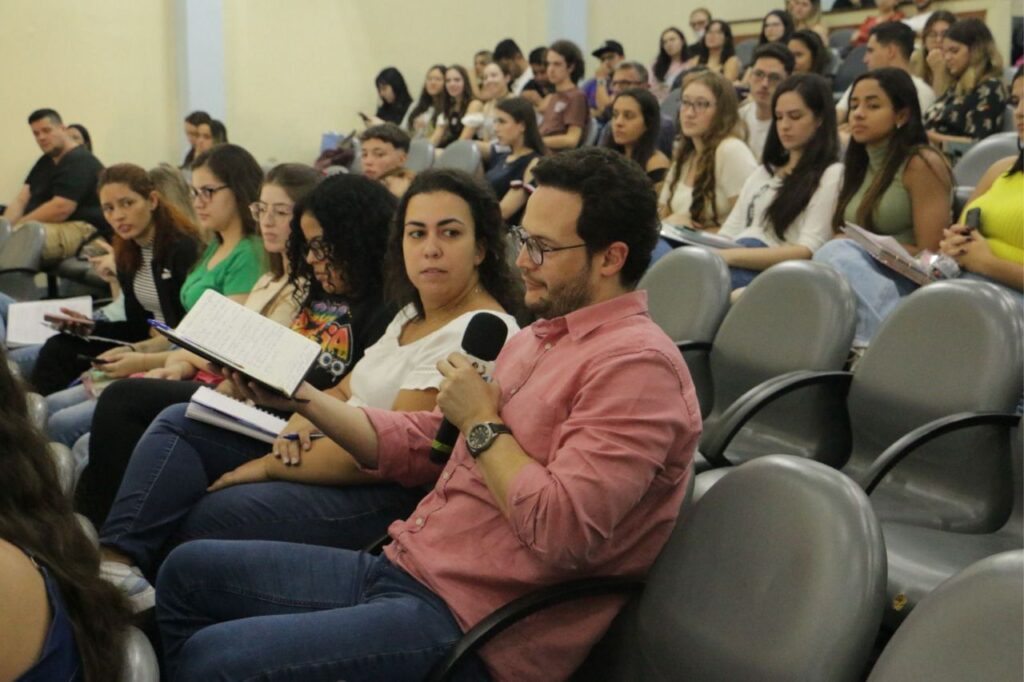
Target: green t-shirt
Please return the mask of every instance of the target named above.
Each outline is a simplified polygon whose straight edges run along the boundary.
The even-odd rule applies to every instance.
[[[264,271],[264,254],[261,241],[258,237],[252,236],[241,240],[226,258],[211,269],[207,269],[207,264],[219,245],[217,240],[212,240],[193,270],[188,275],[180,290],[180,299],[187,312],[208,288],[227,296],[247,294]]]

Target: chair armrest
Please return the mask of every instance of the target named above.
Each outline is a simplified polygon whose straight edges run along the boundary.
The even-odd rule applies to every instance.
[[[865,475],[864,490],[869,496],[888,473],[899,463],[921,446],[940,436],[962,429],[980,425],[997,425],[1009,428],[1019,425],[1022,415],[992,412],[966,412],[943,417],[923,425],[904,435],[886,449],[872,464]]]
[[[599,577],[576,580],[543,588],[518,598],[494,611],[463,635],[450,651],[431,671],[427,682],[439,682],[448,679],[463,660],[501,632],[523,619],[541,610],[564,603],[588,597],[619,594],[628,596],[641,592],[644,584],[640,579],[622,577]]]
[[[698,350],[709,351],[712,349],[713,343],[709,341],[684,340],[682,341],[675,342],[676,347],[680,352],[684,352]]]
[[[723,412],[713,431],[702,441],[700,449],[701,453],[713,468],[732,466],[724,454],[732,440],[744,425],[762,409],[776,400],[795,391],[809,386],[830,385],[845,395],[848,390],[853,375],[849,372],[839,371],[828,371],[798,370],[775,377],[753,387],[741,396]]]
[[[35,275],[41,272],[37,269],[25,267],[14,267],[12,268],[0,268],[0,275],[15,273],[26,273]]]

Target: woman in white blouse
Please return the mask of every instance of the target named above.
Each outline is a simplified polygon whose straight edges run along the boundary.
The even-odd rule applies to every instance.
[[[736,240],[739,247],[720,251],[730,268],[733,289],[744,287],[762,270],[785,260],[807,259],[832,236],[831,217],[834,212],[843,175],[843,165],[838,162],[839,150],[835,112],[830,86],[824,78],[815,74],[798,74],[790,77],[778,86],[773,98],[774,119],[765,144],[763,163],[746,181],[736,204],[719,233]]]
[[[496,107],[499,102],[509,97],[510,93],[511,73],[504,67],[493,61],[484,67],[481,94],[483,101],[474,100],[469,104],[466,115],[462,118],[463,128],[460,139],[476,139],[489,144],[495,137],[494,126]]]

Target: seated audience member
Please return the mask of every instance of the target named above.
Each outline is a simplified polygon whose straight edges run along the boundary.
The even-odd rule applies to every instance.
[[[789,38],[792,34],[794,30],[793,20],[789,13],[783,10],[772,10],[765,15],[762,21],[762,28],[758,40],[758,46],[761,46],[772,43],[779,43],[784,46],[788,43]]]
[[[95,321],[73,311],[64,311],[68,317],[80,321],[64,324],[67,334],[54,335],[41,347],[32,375],[32,383],[38,392],[48,395],[64,388],[91,365],[78,356],[98,356],[98,361],[113,360],[133,347],[84,338],[94,336],[132,343],[145,342],[151,336],[147,319],[155,319],[173,326],[178,324],[187,309],[177,295],[199,257],[200,245],[197,228],[173,206],[162,198],[146,170],[131,164],[119,164],[101,171],[98,181],[101,209],[114,228],[113,259],[125,303],[126,322]],[[75,391],[85,397],[85,387],[77,387]]]
[[[794,31],[788,42],[787,46],[794,59],[793,73],[797,74],[804,73],[812,73],[823,76],[829,76],[831,53],[827,46],[823,43],[816,32],[805,29]]]
[[[948,31],[943,43],[945,62],[951,82],[945,93],[925,112],[924,121],[930,143],[942,147],[948,142],[971,142],[1001,131],[1008,98],[1002,75],[1003,62],[988,28],[981,20],[971,18],[956,22]]]
[[[876,25],[887,22],[900,22],[905,17],[897,8],[900,0],[877,0],[878,13],[874,15],[866,17],[858,27],[851,37],[849,44],[850,48],[867,44],[871,31]]]
[[[528,188],[532,183],[532,171],[537,162],[547,151],[539,132],[533,107],[525,98],[509,98],[498,103],[495,118],[495,131],[497,144],[509,151],[497,151],[496,147],[489,145],[483,150],[487,163],[486,179],[499,199],[502,219],[511,224],[519,224],[528,198]]]
[[[684,86],[679,114],[681,136],[671,168],[660,194],[659,213],[666,222],[696,229],[717,229],[729,214],[746,180],[757,167],[757,161],[742,139],[742,125],[739,118],[735,90],[730,82],[718,74],[707,72],[691,77]]]
[[[753,54],[752,63],[747,76],[751,86],[749,99],[739,110],[739,115],[746,128],[746,142],[755,157],[760,160],[770,127],[774,118],[772,107],[773,96],[778,84],[794,72],[795,60],[789,50],[782,44],[768,44],[757,47]]]
[[[931,14],[921,33],[921,47],[915,51],[911,59],[912,72],[931,86],[937,97],[943,95],[949,87],[950,78],[946,67],[943,49],[943,42],[946,34],[951,26],[957,21],[957,17],[950,12],[940,10]]]
[[[687,66],[687,43],[681,30],[675,27],[669,27],[661,33],[658,54],[650,69],[650,86],[652,92],[660,102],[665,99],[671,89],[672,84]]]
[[[542,120],[540,124],[540,131],[546,147],[552,150],[558,151],[575,148],[581,144],[584,132],[590,120],[589,109],[584,95],[576,84],[583,76],[584,66],[582,53],[575,44],[567,40],[558,40],[550,46],[547,53],[547,77],[556,90],[546,97],[542,106]]]
[[[873,225],[873,231],[881,231],[887,227],[882,221],[888,198],[890,206],[902,206],[902,212],[912,211],[912,233],[902,235],[903,244],[912,252],[927,248],[954,259],[961,269],[963,278],[992,282],[1007,287],[1013,294],[1019,311],[1024,300],[1024,204],[1019,200],[1024,194],[1023,158],[1020,154],[996,162],[989,168],[975,189],[959,223],[949,226],[948,193],[950,182],[948,169],[929,145],[924,131],[911,123],[892,133],[892,157],[898,149],[910,157],[903,172],[904,193],[910,196],[910,208],[905,198],[896,203],[882,175],[870,183],[878,219]],[[857,329],[854,339],[854,347],[867,346],[903,297],[919,287],[887,267],[874,263],[873,259],[849,240],[834,240],[819,251],[815,258],[831,265],[844,274],[857,297]],[[866,176],[874,164],[872,148],[858,143],[855,136],[847,153],[848,182],[854,182],[853,170]],[[862,196],[861,206],[868,199],[861,186],[855,195],[845,184],[835,224],[863,216],[865,221],[874,216],[866,214],[853,203]],[[1024,74],[1018,71],[1013,87],[1018,139],[1024,140]],[[965,225],[967,210],[981,208],[981,223],[977,233]],[[883,103],[882,116],[897,116],[886,100],[898,96],[881,91],[876,95]],[[865,76],[867,93],[877,89],[890,89],[883,80],[872,80],[870,74]],[[914,165],[921,178],[909,183],[908,177]],[[906,128],[914,129],[912,142]],[[862,80],[853,92],[860,94]],[[920,201],[914,201],[914,188]]]
[[[805,30],[811,31],[819,37],[821,44],[827,45],[829,36],[828,29],[822,21],[821,12],[821,0],[787,0],[787,10],[790,14],[794,25],[794,32]]]
[[[91,136],[85,126],[81,124],[75,123],[67,126],[66,133],[70,141],[77,145],[82,146],[92,154],[93,148]]]
[[[210,151],[216,146],[228,143],[228,136],[225,124],[219,120],[215,119],[206,122],[202,122],[197,125],[197,135],[194,147],[195,155],[196,159],[202,154]],[[194,170],[194,161],[192,168]]]
[[[460,65],[452,65],[447,68],[445,74],[445,89],[446,95],[442,112],[439,114],[431,141],[435,148],[439,150],[447,146],[461,137],[464,125],[462,120],[470,105],[474,101],[469,84],[469,75],[465,68]]]
[[[531,51],[529,55],[529,65],[534,77],[526,83],[520,95],[532,104],[535,108],[539,107],[544,97],[554,92],[554,89],[547,78],[546,67],[547,46],[540,46]]]
[[[484,68],[489,64],[494,63],[493,55],[490,50],[483,49],[478,51],[474,54],[473,62],[474,68],[473,77],[474,95],[480,98],[480,92],[483,86]]]
[[[701,423],[690,376],[670,340],[648,319],[645,293],[633,291],[657,239],[656,207],[649,182],[639,168],[608,149],[586,148],[544,160],[536,169],[539,187],[528,203],[517,262],[527,283],[526,304],[544,319],[513,338],[498,357],[492,383],[484,383],[466,357],[456,352],[437,365],[444,378],[436,401],[442,412],[404,413],[353,407],[303,385],[298,396],[310,403],[267,402],[301,412],[341,442],[359,464],[382,478],[412,486],[438,482],[407,520],[391,525],[392,541],[380,556],[322,547],[202,541],[177,548],[160,571],[157,607],[169,675],[178,679],[243,678],[283,664],[297,675],[398,680],[421,679],[463,633],[496,608],[541,586],[589,576],[644,575],[670,534],[685,492]],[[515,626],[467,661],[466,679],[566,679],[616,616],[622,600],[587,600],[534,616],[527,627]],[[462,432],[448,465],[434,465],[427,455],[443,415]],[[265,619],[267,597],[284,606]],[[223,596],[218,585],[231,583],[237,596]],[[273,627],[274,637],[251,636]]]
[[[209,124],[212,119],[206,111],[193,111],[184,119],[184,129],[186,137],[190,146],[189,150],[184,159],[180,168],[184,170],[189,169],[197,154],[196,148],[199,132],[199,124]]]
[[[469,105],[466,115],[462,118],[463,128],[460,139],[477,139],[488,144],[494,137],[494,118],[497,104],[510,96],[509,86],[511,79],[511,75],[496,63],[490,63],[484,67],[482,88],[481,93],[482,100],[473,100]]]
[[[493,60],[503,66],[503,70],[508,71],[512,78],[510,89],[512,96],[518,96],[522,95],[527,84],[534,79],[534,72],[516,42],[510,38],[506,38],[498,43],[493,51]]]
[[[376,75],[375,84],[380,101],[374,118],[369,120],[370,125],[375,125],[386,122],[404,126],[412,103],[412,98],[408,91],[404,78],[399,70],[393,67],[387,67]]]
[[[694,44],[700,41],[703,37],[708,25],[712,20],[712,16],[709,10],[703,7],[699,7],[691,11],[689,18],[689,25],[693,34],[693,40]]]
[[[0,489],[0,618],[0,679],[30,682],[53,680],[92,682],[119,679],[130,613],[121,595],[98,576],[99,555],[73,514],[69,500],[64,494],[46,441],[34,427],[26,403],[24,389],[9,370],[5,352],[0,347],[0,428],[3,434],[4,481]]]
[[[103,164],[84,147],[75,145],[69,139],[59,114],[51,109],[40,109],[29,115],[28,122],[37,143],[43,154],[31,169],[19,193],[5,208],[2,217],[8,220],[15,229],[29,222],[42,222],[45,236],[42,258],[44,265],[51,265],[76,254],[81,245],[98,233],[105,238],[111,231],[103,217],[96,191],[96,181]]]
[[[649,80],[647,69],[640,62],[630,61],[620,63],[613,74],[611,84],[611,92],[614,97],[629,89],[636,88],[650,89]],[[667,156],[671,156],[676,135],[677,119],[660,114],[660,130],[658,140],[658,149]],[[599,139],[599,144],[603,146],[610,137],[611,131],[607,124],[611,119],[612,112],[610,105],[594,120],[603,127]]]
[[[424,138],[428,139],[432,136],[437,118],[443,109],[445,95],[444,84],[445,67],[439,63],[430,67],[427,72],[422,90],[418,100],[409,113],[405,127],[414,139]]]
[[[656,99],[647,89],[633,88],[618,94],[612,103],[611,136],[603,145],[623,155],[639,164],[651,180],[657,193],[660,189],[670,164],[670,160],[656,147],[660,130],[660,110]]]
[[[761,271],[786,260],[810,259],[815,251],[829,240],[832,234],[830,219],[834,213],[844,168],[838,160],[839,147],[831,87],[827,80],[815,74],[793,75],[778,86],[773,98],[774,121],[768,133],[763,162],[744,184],[739,199],[719,233],[736,240],[739,247],[719,251],[729,266],[734,290],[746,286]]]
[[[728,23],[720,20],[713,20],[708,25],[700,41],[695,46],[694,55],[697,64],[705,66],[711,71],[721,74],[730,81],[735,81],[740,77],[741,63],[735,52],[731,28]]]
[[[623,46],[616,40],[607,40],[591,53],[600,63],[593,78],[586,81],[582,88],[593,116],[596,116],[610,105],[613,96],[610,89],[612,77],[617,66],[625,59]]]
[[[935,100],[935,93],[927,83],[913,74],[910,67],[910,58],[913,52],[914,34],[908,26],[901,22],[887,22],[875,26],[871,31],[867,44],[864,62],[870,71],[885,68],[896,68],[904,71],[910,75],[917,93],[920,111],[925,112]],[[836,105],[837,111],[837,118],[840,123],[845,123],[848,116],[850,95],[852,91],[852,85],[842,96]]]
[[[101,536],[105,557],[128,560],[148,571],[155,569],[166,543],[194,537],[241,537],[309,541],[358,548],[380,536],[390,522],[411,512],[424,492],[417,488],[407,490],[361,473],[345,450],[326,438],[312,442],[309,434],[316,428],[304,417],[294,414],[282,433],[299,435],[299,448],[291,449],[284,435],[270,449],[266,443],[186,419],[184,404],[165,410],[138,443]],[[323,386],[329,395],[354,405],[406,411],[433,410],[442,378],[436,365],[458,349],[470,319],[481,309],[497,313],[513,332],[518,328],[514,317],[505,313],[506,306],[517,306],[521,290],[513,276],[505,253],[506,241],[494,197],[483,184],[464,173],[436,169],[420,174],[401,204],[388,242],[387,275],[396,302],[404,306],[344,380]],[[379,300],[380,286],[368,291],[350,290],[355,281],[325,268],[315,270],[322,287],[353,303],[370,294]],[[281,480],[289,484],[230,489],[207,498],[204,494],[242,483],[256,483]],[[220,506],[219,513],[195,509],[194,524],[184,517],[195,504]],[[302,221],[303,234],[310,243],[319,237],[306,215]],[[351,255],[379,267],[382,257],[369,261],[366,254],[355,253]],[[131,579],[128,568],[114,565],[110,569]],[[321,513],[310,514],[309,501],[315,497]],[[245,529],[227,519],[246,517]],[[138,495],[146,496],[146,505],[137,505]],[[294,484],[312,484],[331,488],[301,487]],[[374,226],[386,231],[387,219]],[[168,523],[169,514],[180,523]]]
[[[875,0],[836,0],[832,5],[832,10],[840,10],[851,9],[855,10],[860,9],[875,8]]]
[[[385,123],[369,127],[360,134],[362,173],[365,177],[382,183],[396,197],[402,196],[415,176],[414,172],[405,167],[411,140],[402,128],[392,123]]]

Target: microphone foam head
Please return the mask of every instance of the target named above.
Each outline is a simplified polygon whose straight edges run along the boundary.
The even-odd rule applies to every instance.
[[[480,312],[473,316],[466,328],[462,342],[463,349],[467,354],[486,361],[492,361],[497,357],[508,335],[508,327],[505,321],[496,315],[488,312]]]

